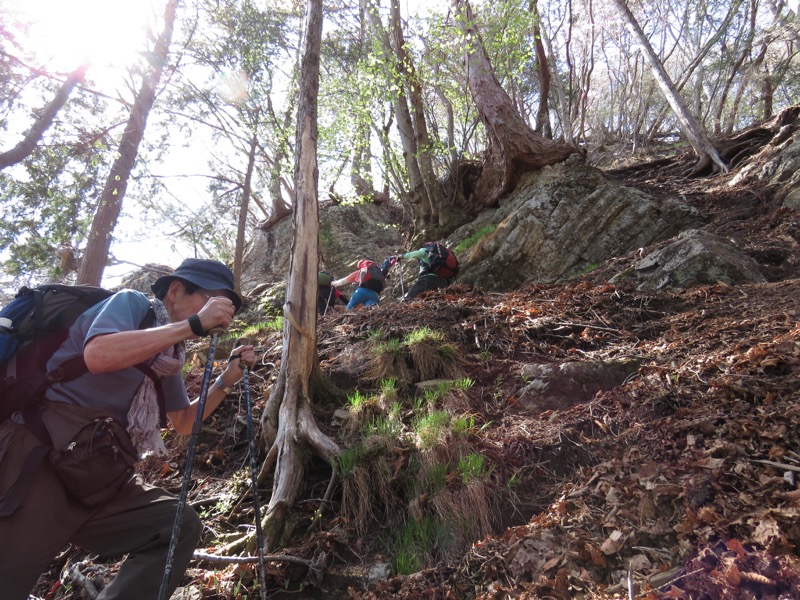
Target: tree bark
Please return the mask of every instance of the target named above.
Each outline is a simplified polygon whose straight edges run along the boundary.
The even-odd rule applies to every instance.
[[[392,105],[403,150],[403,156],[408,178],[408,189],[417,213],[416,217],[421,220],[426,221],[431,217],[429,205],[425,200],[425,186],[422,173],[417,158],[419,152],[411,113],[403,85],[399,82],[392,79],[391,73],[395,72],[395,67],[401,72],[400,67],[394,57],[390,37],[380,20],[377,9],[371,0],[361,0],[361,6],[373,32],[381,46],[389,75],[388,85],[392,91]]]
[[[75,86],[83,80],[89,65],[82,64],[67,76],[67,78],[61,86],[53,99],[43,110],[21,142],[11,149],[0,154],[0,170],[20,162],[26,158],[33,152],[47,130],[52,124],[57,114],[66,102]]]
[[[296,500],[304,478],[306,449],[311,447],[332,464],[339,452],[339,447],[319,430],[311,409],[310,383],[316,360],[316,339],[319,217],[318,212],[317,117],[322,19],[322,0],[307,0],[305,31],[301,70],[295,153],[295,192],[293,212],[294,233],[284,309],[283,345],[280,371],[262,418],[263,431],[272,447],[268,455],[275,465],[273,492],[263,522],[266,546],[271,549],[280,544],[284,536],[288,512]],[[277,421],[263,422],[276,415]]]
[[[539,101],[536,118],[536,131],[544,136],[545,138],[552,139],[552,132],[549,115],[549,106],[548,102],[551,84],[551,77],[549,64],[542,37],[541,19],[539,14],[537,0],[531,0],[529,8],[534,17],[533,35],[534,37],[534,46],[537,59],[540,81]]]
[[[659,58],[655,53],[647,38],[624,0],[612,0],[619,13],[637,40],[664,95],[681,125],[684,134],[698,157],[698,162],[694,172],[700,172],[709,166],[711,162],[716,166],[715,171],[728,172],[729,168],[712,144],[676,89]]]
[[[253,133],[248,154],[248,163],[245,174],[242,191],[242,200],[239,212],[237,228],[237,235],[235,244],[233,265],[234,283],[234,288],[237,293],[241,293],[241,281],[242,259],[244,252],[245,241],[249,203],[252,192],[252,177],[255,167],[256,149],[257,151],[257,137]]]
[[[481,37],[475,25],[473,12],[468,0],[454,0],[459,14],[459,22],[466,40],[468,85],[486,131],[488,145],[484,168],[475,190],[475,197],[480,198],[484,206],[494,205],[500,196],[513,189],[522,173],[560,162],[576,152],[576,148],[568,144],[546,139],[529,127],[497,80]]]
[[[149,68],[144,77],[121,140],[117,158],[113,163],[101,196],[99,204],[92,223],[78,276],[78,284],[100,285],[107,260],[113,233],[120,215],[127,186],[138,152],[139,146],[143,138],[147,119],[154,102],[157,88],[161,79],[164,67],[167,63],[174,25],[178,0],[167,0],[164,16],[164,28],[156,42]]]
[[[414,158],[418,163],[424,189],[424,200],[430,208],[430,221],[419,220],[422,230],[431,225],[441,228],[446,224],[447,216],[446,211],[441,210],[444,199],[443,191],[436,176],[430,151],[431,143],[425,116],[422,94],[422,83],[416,73],[412,59],[406,51],[398,0],[391,0],[390,19],[392,36],[394,41],[394,51],[397,58],[397,64],[410,105],[414,141],[417,151]]]

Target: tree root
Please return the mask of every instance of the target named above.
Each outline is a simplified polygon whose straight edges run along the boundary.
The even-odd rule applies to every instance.
[[[200,561],[216,564],[240,564],[259,563],[259,556],[227,556],[207,553],[202,551],[196,550],[193,555],[194,559]],[[290,555],[276,554],[264,554],[264,561],[281,562],[302,565],[311,568],[311,561]]]

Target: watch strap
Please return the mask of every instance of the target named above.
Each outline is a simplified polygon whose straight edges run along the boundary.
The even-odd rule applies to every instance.
[[[227,395],[231,394],[233,390],[232,386],[227,386],[223,380],[221,375],[215,379],[214,385],[223,391]]]
[[[199,317],[197,314],[193,314],[187,318],[191,329],[194,334],[201,337],[204,337],[208,335],[208,332],[204,331]]]

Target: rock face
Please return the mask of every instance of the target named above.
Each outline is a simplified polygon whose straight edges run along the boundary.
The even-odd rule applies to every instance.
[[[338,279],[354,271],[356,262],[362,258],[369,258],[378,262],[402,248],[404,243],[399,233],[400,214],[385,205],[364,204],[346,206],[342,205],[320,208],[320,268],[326,270]],[[245,293],[262,283],[273,284],[284,281],[288,273],[293,232],[291,217],[287,217],[267,231],[256,230],[243,260],[242,288]]]
[[[642,192],[616,184],[604,177],[599,170],[579,162],[559,164],[528,175],[514,192],[498,208],[483,214],[476,222],[457,230],[450,240],[465,239],[483,227],[497,227],[460,255],[461,269],[460,281],[499,291],[514,289],[528,282],[547,283],[567,279],[593,267],[604,260],[671,237],[688,227],[697,226],[699,219],[695,210],[675,200],[660,204]]]
[[[129,274],[122,281],[119,287],[121,289],[125,288],[137,290],[149,295],[153,292],[150,287],[159,277],[172,273],[175,270],[170,266],[151,263],[147,263],[143,268]]]
[[[759,269],[758,264],[729,241],[711,233],[700,230],[691,230],[681,234],[673,241],[636,262],[632,270],[624,272],[612,279],[612,283],[617,284],[633,280],[640,291],[686,288],[699,285],[715,284],[720,282],[732,285],[746,283],[764,283],[766,279]]]
[[[774,137],[759,153],[752,157],[731,180],[729,185],[732,187],[757,181],[774,187],[776,191],[776,198],[782,201],[784,207],[796,209],[800,206],[800,131],[796,123],[800,105],[789,109],[774,119],[773,123],[764,125],[776,131]]]

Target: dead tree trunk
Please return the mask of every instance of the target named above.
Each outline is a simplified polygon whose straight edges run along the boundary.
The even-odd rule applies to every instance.
[[[157,88],[167,61],[172,37],[178,0],[169,0],[165,6],[164,28],[156,42],[149,68],[144,77],[121,140],[117,157],[113,163],[107,179],[92,223],[78,276],[78,283],[96,285],[100,284],[107,261],[113,233],[120,215],[127,186],[138,152],[139,146],[143,138],[147,119],[154,102]]]
[[[52,124],[58,112],[65,104],[75,86],[83,80],[89,64],[83,64],[69,74],[53,99],[44,109],[31,128],[20,143],[10,150],[0,153],[0,170],[20,162],[29,156],[34,150],[46,131]]]
[[[454,0],[459,14],[459,22],[466,40],[468,85],[486,131],[488,144],[483,172],[476,186],[474,195],[485,207],[494,204],[500,196],[513,189],[522,173],[560,162],[576,152],[576,148],[567,144],[546,139],[529,127],[497,80],[481,37],[474,22],[473,12],[468,0]]]
[[[715,166],[715,171],[728,172],[728,166],[708,138],[700,125],[688,108],[669,77],[664,67],[632,13],[624,0],[612,0],[621,16],[637,40],[665,97],[677,118],[686,137],[698,157],[698,163],[694,169],[695,174],[701,172],[710,166],[712,162]]]
[[[234,280],[234,288],[237,292],[241,292],[241,281],[242,259],[244,252],[247,218],[249,208],[249,204],[252,193],[252,178],[255,167],[257,144],[257,137],[253,133],[248,154],[248,163],[242,189],[242,200],[239,212],[237,228],[237,235],[235,245],[233,266]]]
[[[304,457],[310,447],[332,464],[339,453],[338,445],[319,430],[312,412],[310,385],[316,358],[316,310],[319,218],[318,214],[317,115],[322,17],[322,0],[308,0],[305,19],[306,27],[301,70],[295,153],[295,192],[293,212],[294,231],[284,313],[283,345],[280,371],[262,419],[263,430],[270,448],[264,467],[275,466],[273,491],[263,522],[267,548],[273,548],[280,544],[284,535],[288,512],[296,500],[304,479],[305,465]]]

